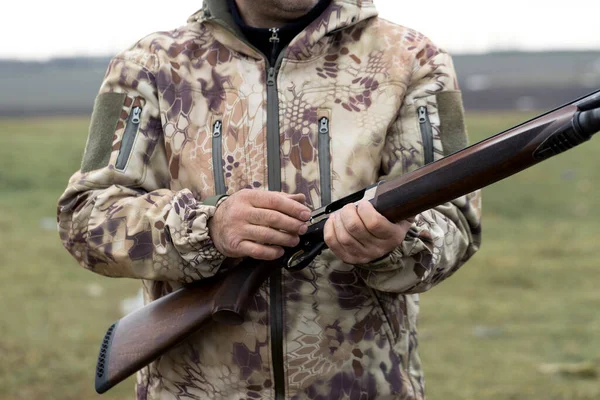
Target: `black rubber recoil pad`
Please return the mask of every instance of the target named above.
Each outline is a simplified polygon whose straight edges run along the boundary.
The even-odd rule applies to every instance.
[[[110,347],[118,322],[116,322],[108,329],[102,342],[98,358],[96,369],[95,385],[95,389],[97,393],[101,394],[107,391],[111,387],[108,382],[107,371],[108,373],[108,360],[110,352]]]

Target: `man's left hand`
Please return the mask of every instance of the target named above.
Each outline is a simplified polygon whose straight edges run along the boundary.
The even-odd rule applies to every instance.
[[[324,239],[326,244],[338,258],[349,264],[366,264],[384,256],[392,251],[401,244],[412,224],[412,220],[404,220],[397,223],[393,223],[376,211],[370,202],[366,200],[362,200],[356,204],[349,204],[330,216],[324,227]]]

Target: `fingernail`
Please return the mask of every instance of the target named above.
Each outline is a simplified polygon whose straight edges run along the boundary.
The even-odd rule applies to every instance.
[[[306,233],[308,229],[308,225],[304,224],[306,225],[302,225],[299,230],[299,234],[302,235]]]
[[[308,221],[309,220],[311,215],[310,212],[306,211],[303,211],[300,215],[300,219],[306,221]]]

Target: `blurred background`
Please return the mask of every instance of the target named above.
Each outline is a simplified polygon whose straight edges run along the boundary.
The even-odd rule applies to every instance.
[[[186,17],[202,6],[200,1],[181,0],[175,5],[157,1],[133,2],[30,1],[2,6],[5,19],[0,27],[0,175],[0,400],[29,399],[94,399],[93,378],[97,352],[106,328],[135,302],[138,282],[100,277],[80,268],[61,246],[55,227],[55,205],[70,175],[79,167],[93,102],[110,57],[152,31],[170,29],[185,23]],[[453,277],[422,297],[420,325],[421,347],[429,400],[490,399],[600,399],[600,244],[600,137],[591,142],[484,190],[484,242],[482,250]],[[501,3],[459,0],[451,2],[433,0],[421,5],[388,0],[377,0],[382,17],[419,30],[453,54],[464,98],[472,143],[592,91],[600,89],[600,2],[587,0],[557,6],[545,1],[506,0]],[[107,399],[133,399],[133,382],[127,381],[103,396]]]

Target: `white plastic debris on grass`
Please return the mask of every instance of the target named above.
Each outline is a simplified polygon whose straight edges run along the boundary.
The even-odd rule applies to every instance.
[[[488,326],[479,325],[472,328],[472,335],[479,338],[494,338],[499,337],[504,335],[504,329],[500,327]]]
[[[56,217],[44,217],[39,220],[39,225],[42,230],[47,231],[57,231],[58,227]]]
[[[91,283],[86,286],[86,293],[91,297],[96,298],[101,297],[104,293],[104,288],[100,285],[95,283]]]

